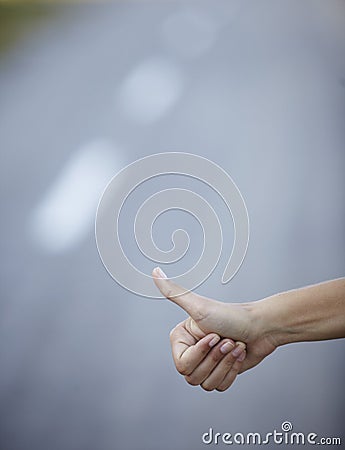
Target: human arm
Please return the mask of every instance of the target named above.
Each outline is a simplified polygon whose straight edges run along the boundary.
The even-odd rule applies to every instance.
[[[259,301],[244,303],[225,303],[200,296],[192,292],[188,292],[168,279],[155,270],[153,274],[156,285],[164,295],[186,311],[200,330],[206,334],[211,333],[216,333],[220,336],[244,342],[247,346],[245,359],[240,370],[241,373],[255,366],[278,347],[287,343],[311,340],[331,339],[345,337],[345,278],[335,280],[274,295]]]
[[[338,279],[301,288],[274,295],[265,299],[253,303],[253,310],[254,320],[259,328],[263,329],[268,334],[273,336],[278,345],[282,345],[294,342],[323,340],[341,338],[345,337],[345,278]]]

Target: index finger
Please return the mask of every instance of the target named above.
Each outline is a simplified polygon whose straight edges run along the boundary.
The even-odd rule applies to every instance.
[[[186,329],[181,323],[172,332],[170,336],[173,357],[176,368],[183,375],[190,375],[196,367],[205,357],[214,346],[219,342],[220,338],[216,333],[211,333],[205,336],[201,340],[196,340]]]

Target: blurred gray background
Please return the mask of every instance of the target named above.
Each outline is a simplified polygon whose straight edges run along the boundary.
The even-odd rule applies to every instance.
[[[122,289],[109,276],[98,258],[93,229],[97,201],[108,180],[122,167],[140,157],[158,152],[186,151],[210,158],[230,173],[246,199],[252,232],[247,256],[237,276],[225,287],[219,281],[232,245],[232,224],[219,202],[209,197],[229,228],[219,268],[197,292],[226,301],[252,301],[280,291],[344,275],[345,261],[344,143],[345,95],[345,10],[343,1],[279,1],[256,1],[140,1],[56,6],[34,7],[40,19],[28,27],[29,7],[23,10],[19,37],[6,39],[0,56],[1,222],[0,407],[0,450],[192,450],[205,447],[200,438],[211,427],[220,432],[271,432],[288,419],[297,431],[314,432],[322,436],[344,436],[344,341],[294,344],[280,349],[258,367],[240,376],[229,391],[208,393],[187,385],[174,369],[170,353],[169,330],[186,315],[170,302],[140,298]],[[199,225],[180,214],[163,219],[155,231],[157,242],[168,246],[171,232],[185,224],[198,240]],[[136,209],[135,199],[123,224],[123,237],[133,262],[148,264],[136,258],[131,219]],[[148,193],[169,185],[191,183],[178,177],[174,180],[155,179],[146,189]],[[197,244],[183,262],[188,266],[198,252]],[[1,6],[2,24],[9,20],[5,8]]]

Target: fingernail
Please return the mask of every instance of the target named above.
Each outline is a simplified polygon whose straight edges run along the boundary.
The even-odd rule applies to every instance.
[[[160,267],[156,267],[156,273],[160,275],[160,277],[166,279],[167,277],[167,276]]]
[[[214,336],[210,342],[209,341],[209,346],[212,347],[218,343],[220,339],[220,337],[218,336]]]
[[[243,344],[238,344],[232,351],[232,355],[236,358],[243,352],[244,348]]]
[[[247,352],[243,351],[242,352],[238,358],[237,357],[237,361],[241,362],[245,359],[246,355],[246,353]]]
[[[232,343],[231,342],[227,342],[223,344],[220,348],[220,352],[224,354],[228,353],[233,347]]]

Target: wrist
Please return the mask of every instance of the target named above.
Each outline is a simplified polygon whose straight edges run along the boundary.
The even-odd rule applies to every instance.
[[[345,279],[343,278],[277,294],[246,305],[250,313],[253,332],[251,335],[257,338],[266,337],[276,346],[297,342],[341,338],[345,337],[344,313],[345,309]]]
[[[277,347],[300,340],[299,331],[295,327],[293,323],[290,323],[291,315],[289,311],[289,301],[288,297],[289,293],[279,293],[252,303],[252,320],[258,336],[267,338]]]
[[[281,332],[278,325],[275,325],[274,314],[272,308],[269,304],[273,300],[265,301],[269,299],[264,299],[240,304],[242,310],[245,314],[247,327],[246,328],[248,331],[244,339],[245,342],[250,343],[265,338],[269,339],[275,347],[283,344],[283,337],[281,336]]]

